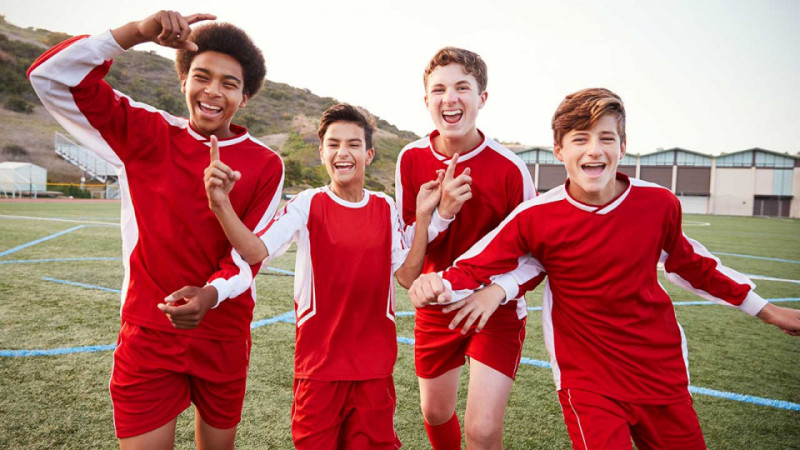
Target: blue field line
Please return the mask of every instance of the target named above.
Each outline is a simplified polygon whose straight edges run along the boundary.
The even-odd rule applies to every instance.
[[[93,285],[65,280],[56,279],[48,277],[43,277],[40,279],[47,281],[68,285],[82,287],[84,288],[100,290],[119,294],[122,290],[109,288],[101,286]]]
[[[738,257],[754,259],[767,260],[772,261],[792,263],[796,264],[800,264],[800,261],[768,257],[757,256],[741,254],[730,253],[718,252],[712,252],[712,254],[717,255],[721,255]]]
[[[60,236],[82,228],[86,227],[86,225],[79,225],[72,228],[38,239],[2,252],[0,252],[0,257],[7,255],[40,243]]]
[[[113,350],[117,347],[114,343],[109,345],[99,345],[75,347],[64,348],[46,349],[24,350],[0,350],[0,357],[19,357],[42,356],[60,355],[76,353],[84,353]]]
[[[110,261],[121,260],[121,257],[83,257],[79,258],[54,258],[50,259],[28,260],[20,260],[0,261],[0,264],[15,264],[32,263],[55,262],[87,261]]]
[[[294,272],[282,269],[274,268],[270,267],[266,267],[266,270],[271,271],[282,274],[287,275],[294,276],[295,274]]]
[[[280,322],[284,323],[288,323],[295,324],[295,315],[294,311],[288,311],[277,316],[252,322],[250,326],[251,330],[267,325]]]
[[[542,368],[551,368],[551,364],[547,361],[537,360],[525,357],[521,357],[520,364],[530,365]]]
[[[800,404],[786,401],[770,399],[716,390],[689,385],[689,393],[709,396],[746,403],[748,403],[780,409],[800,411]]]

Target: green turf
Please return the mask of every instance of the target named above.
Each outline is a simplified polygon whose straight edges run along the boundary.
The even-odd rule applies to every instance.
[[[0,358],[0,448],[115,448],[108,383],[112,356],[110,351],[54,356]],[[114,343],[119,323],[119,294],[43,281],[47,277],[118,289],[122,281],[122,262],[118,260],[0,264],[0,349],[44,349]],[[737,310],[716,306],[676,306],[676,314],[688,337],[692,385],[800,404],[800,372],[797,367],[800,338],[791,338]],[[255,329],[247,395],[237,441],[238,448],[291,448],[290,416],[294,335],[293,324],[277,323]],[[797,449],[800,438],[800,413],[695,394],[695,405],[710,449]],[[506,416],[504,440],[506,448],[535,449],[570,448],[549,370],[523,364],[513,387]],[[684,231],[712,251],[800,261],[800,220],[700,216],[686,216]],[[0,202],[0,252],[88,222],[116,222],[119,217],[119,204],[99,202]],[[119,227],[89,224],[80,229],[2,257],[0,262],[54,258],[121,256]],[[396,427],[406,449],[428,448],[418,404],[419,396],[413,369],[413,347],[400,343],[395,375],[398,400]],[[255,314],[256,321],[292,310],[292,277],[265,271],[257,280],[259,294]],[[744,273],[794,280],[800,279],[800,264],[720,255],[725,264]],[[542,342],[540,312],[530,312],[523,357],[548,360]],[[756,279],[759,294],[767,298],[800,298],[800,284]],[[176,447],[192,447],[194,413],[189,409],[179,420]],[[703,300],[669,284],[661,275],[662,283],[676,302]],[[413,338],[413,317],[397,317],[398,336]],[[273,263],[276,268],[293,270],[294,252],[290,252]],[[412,310],[404,289],[398,288],[398,311]],[[529,295],[529,304],[540,305],[541,291]],[[26,216],[40,219],[12,219],[3,216]],[[463,394],[458,408],[462,415],[465,403]],[[798,308],[800,303],[788,302],[781,305]],[[462,395],[468,377],[462,373]],[[45,221],[40,218],[59,218],[67,221]]]

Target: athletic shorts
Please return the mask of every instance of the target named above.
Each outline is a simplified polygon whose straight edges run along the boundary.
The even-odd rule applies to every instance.
[[[631,438],[639,450],[657,449],[686,450],[684,449],[703,450],[707,448],[690,395],[680,402],[662,405],[648,405],[623,402],[587,391],[574,389],[561,389],[558,394],[568,432],[575,450],[596,449],[632,449]]]
[[[173,420],[193,402],[206,423],[216,428],[225,429],[236,426],[241,419],[241,413],[245,392],[251,342],[249,337],[236,340],[218,340],[186,336],[138,326],[124,321],[120,330],[115,352],[110,385],[116,434],[120,439],[139,435],[156,429]]]
[[[476,333],[474,324],[467,334],[462,335],[460,326],[452,330],[447,327],[458,311],[453,311],[447,314],[441,313],[444,306],[432,305],[416,309],[415,318],[415,362],[416,374],[421,378],[435,378],[464,364],[466,355],[514,379],[518,368],[525,336],[526,318],[519,319],[516,310],[517,302],[510,302],[499,307],[489,319],[480,333]]]
[[[393,449],[400,448],[401,444],[394,430],[394,416],[396,400],[393,378],[390,376],[385,378],[356,381],[320,381],[295,378],[294,383],[294,398],[292,406],[292,437],[296,449]]]

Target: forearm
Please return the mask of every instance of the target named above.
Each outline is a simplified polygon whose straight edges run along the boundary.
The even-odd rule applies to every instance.
[[[256,264],[266,259],[269,255],[268,251],[265,245],[239,218],[229,202],[224,205],[212,208],[226,236],[233,247],[248,264]]]
[[[408,289],[414,281],[421,273],[427,248],[428,235],[427,230],[432,217],[428,216],[418,217],[415,226],[415,232],[413,241],[411,247],[403,265],[394,273],[400,285]]]
[[[123,49],[127,50],[136,45],[149,41],[149,39],[141,34],[139,30],[139,21],[133,21],[115,29],[111,30],[111,34],[117,42]]]

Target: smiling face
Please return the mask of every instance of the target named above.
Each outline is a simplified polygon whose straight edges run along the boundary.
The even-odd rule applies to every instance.
[[[183,82],[182,87],[190,114],[190,122],[193,128],[206,136],[214,135],[221,139],[233,136],[230,127],[231,121],[235,113],[246,104],[247,97],[243,92],[243,74],[241,65],[231,56],[213,51],[207,51],[194,56],[187,77]]]
[[[467,151],[479,143],[481,138],[476,127],[476,119],[479,111],[484,105],[488,95],[486,91],[480,92],[476,78],[471,74],[465,73],[463,66],[456,63],[436,67],[427,78],[427,90],[425,98],[426,106],[437,129],[444,140],[455,142],[462,142],[464,148],[454,149],[461,152]]]
[[[365,167],[370,164],[374,156],[374,149],[366,148],[365,131],[359,124],[353,122],[337,121],[330,124],[325,132],[319,149],[321,158],[331,179],[331,190],[339,197],[349,201],[359,201],[363,190],[365,175]]]
[[[568,189],[571,196],[580,202],[592,205],[604,205],[614,199],[624,188],[616,180],[616,170],[620,160],[625,152],[625,143],[620,140],[618,117],[612,113],[602,116],[593,127],[587,130],[571,130],[564,135],[560,142],[554,146],[554,153],[557,158],[564,163],[569,179],[569,185]]]

